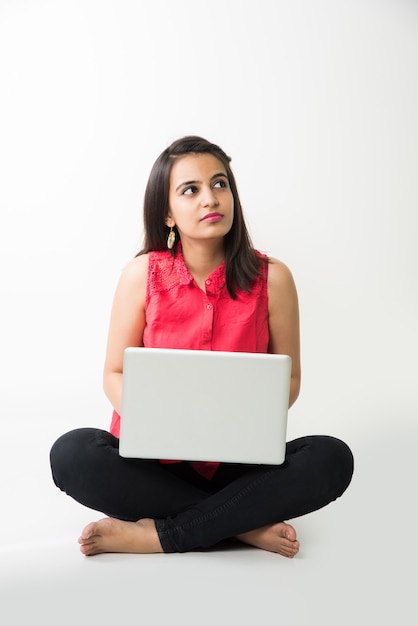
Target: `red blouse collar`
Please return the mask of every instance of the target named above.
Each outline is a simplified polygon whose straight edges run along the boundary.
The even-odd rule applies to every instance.
[[[176,253],[174,259],[174,268],[179,279],[180,284],[189,284],[195,280],[190,273],[185,263],[182,253],[181,241],[177,244]],[[210,290],[215,292],[223,288],[225,284],[225,261],[222,261],[220,265],[208,276],[207,281],[208,286],[210,285],[211,289]]]

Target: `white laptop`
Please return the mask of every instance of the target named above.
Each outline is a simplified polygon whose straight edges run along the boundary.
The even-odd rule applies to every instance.
[[[120,442],[119,452],[122,457],[192,461],[214,461],[257,464],[282,464],[285,457],[286,435],[291,366],[291,356],[252,353],[150,348],[127,348],[124,353]]]

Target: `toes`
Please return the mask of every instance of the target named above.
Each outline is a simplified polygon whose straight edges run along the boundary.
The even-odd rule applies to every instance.
[[[84,544],[80,546],[80,550],[83,555],[86,556],[93,556],[102,552],[98,547],[98,546],[92,543],[90,544]]]
[[[95,522],[93,522],[89,524],[83,529],[82,534],[80,538],[84,541],[91,539],[93,537],[98,534],[99,527],[101,527]]]
[[[77,542],[83,546],[90,546],[94,543],[96,539],[95,537],[91,537],[90,539],[85,539],[82,537],[81,536]]]
[[[280,553],[285,556],[289,558],[292,558],[298,553],[299,549],[299,542],[297,541],[293,541],[289,544],[283,545],[281,547]]]

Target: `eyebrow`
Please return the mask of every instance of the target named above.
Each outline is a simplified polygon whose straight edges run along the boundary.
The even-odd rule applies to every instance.
[[[178,191],[181,187],[196,184],[202,184],[202,181],[194,180],[189,180],[191,181],[186,181],[181,183],[176,187],[176,191]],[[227,176],[224,172],[220,172],[215,174],[211,177],[211,181],[216,178],[222,177],[228,180]]]

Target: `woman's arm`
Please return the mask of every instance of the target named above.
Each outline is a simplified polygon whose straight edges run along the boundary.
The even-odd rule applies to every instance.
[[[103,384],[105,393],[115,410],[120,414],[121,410],[122,382],[123,358],[125,347],[143,346],[143,334],[145,323],[145,308],[148,265],[148,255],[142,255],[131,260],[123,270],[117,286],[112,306],[103,376]]]
[[[281,261],[271,258],[268,267],[268,302],[269,324],[269,353],[278,354],[286,354],[292,357],[292,366],[289,401],[289,408],[295,402],[299,394],[301,377],[298,297],[294,281],[290,270]]]

